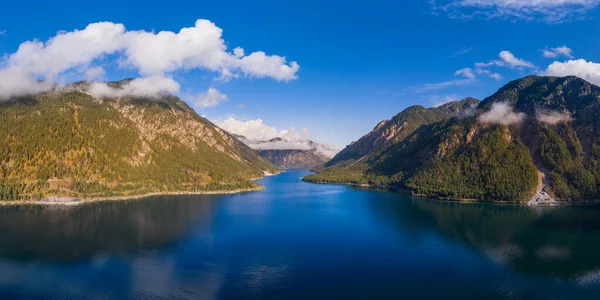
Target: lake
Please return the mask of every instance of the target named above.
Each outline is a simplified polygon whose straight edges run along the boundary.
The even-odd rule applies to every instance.
[[[260,192],[231,195],[165,196],[131,201],[93,203],[72,207],[0,206],[0,298],[34,298],[57,299],[93,298],[128,299],[389,299],[477,297],[491,299],[567,299],[598,298],[600,291],[600,207],[538,208],[484,204],[462,204],[415,198],[397,193],[338,185],[321,185],[305,183],[300,180],[308,171],[293,170],[258,181],[267,188]]]

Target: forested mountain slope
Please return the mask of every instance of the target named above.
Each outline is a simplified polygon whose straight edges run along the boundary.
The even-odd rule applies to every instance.
[[[366,184],[398,187],[410,190],[415,194],[443,198],[511,202],[528,200],[541,189],[560,201],[575,202],[599,199],[600,167],[600,88],[576,77],[549,77],[529,76],[509,83],[493,95],[482,101],[471,115],[457,115],[448,119],[422,126],[406,137],[364,157],[360,162],[350,165],[335,165],[307,178],[308,181],[317,182]]]
[[[31,96],[26,96],[0,102],[0,200],[39,199],[52,195],[87,198],[150,193],[184,191],[193,192],[253,188],[257,185],[250,180],[261,176],[266,172],[276,172],[277,168],[260,157],[256,152],[200,116],[177,97],[166,95],[156,98],[142,98],[124,97],[116,99],[94,97],[85,92],[86,83],[78,83],[68,88]],[[112,82],[110,86],[118,89],[122,82]]]

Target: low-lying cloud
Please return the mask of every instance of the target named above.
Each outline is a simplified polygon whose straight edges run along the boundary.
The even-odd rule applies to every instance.
[[[508,125],[516,124],[522,122],[525,117],[525,113],[514,112],[514,108],[507,103],[502,102],[500,103],[493,103],[490,111],[484,113],[478,117],[478,121],[482,123],[488,123]]]
[[[263,120],[259,119],[243,121],[230,117],[222,121],[214,122],[221,128],[229,132],[244,137],[239,139],[253,149],[258,150],[314,150],[318,153],[326,157],[331,158],[340,151],[332,145],[317,143],[313,142],[310,136],[310,132],[305,128],[298,130],[294,128],[287,130],[278,130],[274,127],[266,125]]]
[[[112,87],[104,82],[94,82],[87,88],[87,92],[96,97],[117,98],[128,96],[143,97],[156,97],[162,94],[172,94],[178,92],[181,85],[171,78],[162,77],[154,76],[156,77],[140,78],[134,79],[120,87]]]
[[[562,113],[557,111],[553,111],[542,109],[537,109],[536,112],[536,119],[541,122],[548,124],[555,125],[559,123],[571,121],[571,117],[569,113]]]

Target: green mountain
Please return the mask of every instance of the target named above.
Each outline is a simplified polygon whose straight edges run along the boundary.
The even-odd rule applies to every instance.
[[[80,82],[68,88],[31,96],[22,97],[0,102],[0,200],[41,199],[52,195],[70,197],[89,198],[171,192],[194,192],[245,189],[258,187],[252,180],[270,172],[277,172],[277,168],[263,159],[254,151],[238,140],[198,115],[187,105],[177,97],[165,95],[157,99],[125,97],[117,99],[97,98],[85,93],[86,83]],[[114,88],[120,88],[126,80],[107,84]]]
[[[349,165],[392,144],[402,141],[416,130],[423,125],[437,122],[468,111],[479,104],[479,100],[472,98],[467,98],[460,101],[456,101],[445,104],[438,107],[426,108],[420,105],[412,106],[404,110],[395,116],[390,120],[385,120],[381,122],[369,133],[357,141],[352,143],[340,152],[331,160],[325,164],[325,168],[337,165]]]
[[[530,76],[509,83],[493,95],[482,101],[471,115],[459,115],[423,125],[404,137],[372,150],[351,164],[333,160],[327,168],[304,179],[313,182],[365,184],[403,188],[417,195],[449,199],[468,199],[485,201],[520,202],[543,196],[563,201],[577,202],[597,199],[600,180],[600,100],[600,88],[576,77],[546,77]]]

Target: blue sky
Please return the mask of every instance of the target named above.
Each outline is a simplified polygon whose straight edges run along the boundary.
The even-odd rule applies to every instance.
[[[230,80],[219,80],[220,73],[202,68],[174,71],[169,75],[181,85],[177,92],[187,101],[192,102],[191,95],[205,95],[211,86],[222,96],[216,105],[209,107],[195,107],[197,112],[218,123],[231,117],[241,122],[262,119],[264,125],[281,130],[306,128],[313,139],[342,147],[370,131],[379,121],[390,118],[410,105],[433,106],[448,100],[470,96],[483,99],[510,80],[531,74],[578,75],[598,84],[600,77],[596,62],[600,61],[600,38],[595,29],[600,27],[598,0],[550,0],[545,4],[523,0],[518,4],[508,5],[509,0],[405,1],[278,1],[264,0],[260,1],[126,1],[105,1],[99,2],[63,1],[59,4],[39,1],[15,1],[4,3],[0,15],[0,52],[9,55],[16,52],[21,43],[35,39],[45,42],[60,31],[83,30],[88,24],[103,21],[123,24],[127,30],[172,31],[176,33],[183,27],[193,27],[197,19],[209,20],[220,29],[229,53],[239,46],[248,54],[257,51],[285,57],[287,67],[293,61],[300,64],[292,79],[278,80],[271,75],[261,76],[240,71],[239,76]],[[106,65],[103,79],[108,80],[141,76],[136,68],[121,68],[115,54],[95,59],[94,65]],[[73,80],[82,75],[72,71],[70,75],[61,77]],[[504,51],[504,59],[499,56]]]

